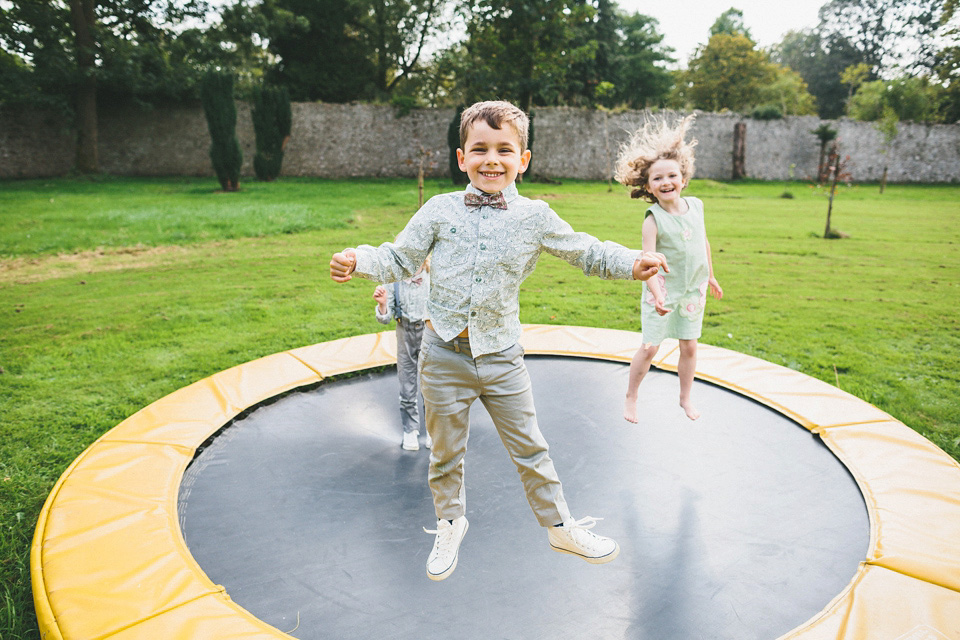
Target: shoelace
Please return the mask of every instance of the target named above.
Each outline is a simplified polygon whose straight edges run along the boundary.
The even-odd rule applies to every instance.
[[[454,539],[455,526],[451,523],[448,523],[448,526],[441,528],[438,524],[438,528],[434,530],[429,530],[424,527],[423,529],[425,533],[437,535],[436,546],[438,553],[442,553],[453,543]]]
[[[587,516],[579,520],[564,524],[564,528],[571,529],[580,529],[587,530],[593,528],[602,518],[596,518],[591,516]]]
[[[585,547],[589,547],[593,551],[598,550],[598,545],[604,542],[604,538],[588,530],[595,526],[597,522],[603,519],[588,516],[578,520],[567,523],[565,523],[563,528],[569,531],[571,537],[575,539],[579,544]]]

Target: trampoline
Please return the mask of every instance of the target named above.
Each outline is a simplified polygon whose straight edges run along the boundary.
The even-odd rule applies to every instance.
[[[401,450],[395,370],[370,370],[395,363],[394,332],[358,336],[284,352],[235,367],[173,393],[138,412],[93,443],[62,475],[41,512],[31,553],[34,600],[44,638],[431,638],[455,632],[463,638],[960,638],[960,466],[937,447],[875,407],[809,376],[724,349],[700,345],[695,396],[703,418],[690,423],[677,405],[676,343],[665,343],[641,391],[641,424],[631,426],[620,417],[628,363],[642,339],[639,333],[579,327],[525,326],[523,340],[541,423],[575,517],[604,517],[596,530],[621,542],[620,558],[599,567],[551,551],[526,502],[515,471],[483,407],[474,407],[467,464],[467,515],[471,523],[455,574],[434,584],[422,572],[433,539],[420,530],[435,523],[426,477],[428,453]],[[349,371],[360,375],[326,380]]]

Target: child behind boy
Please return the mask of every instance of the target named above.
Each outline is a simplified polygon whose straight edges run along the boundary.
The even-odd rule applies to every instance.
[[[418,364],[423,332],[427,315],[427,302],[430,288],[429,257],[422,267],[410,278],[394,282],[386,287],[378,284],[372,296],[377,303],[375,312],[378,323],[388,324],[392,318],[396,320],[397,370],[400,390],[399,401],[403,432],[401,447],[405,450],[414,451],[419,450],[419,403]],[[432,443],[428,433],[425,447],[431,448]]]
[[[520,286],[544,251],[581,268],[585,274],[611,279],[647,279],[666,266],[663,256],[631,250],[575,231],[543,202],[520,196],[514,183],[518,175],[526,170],[532,153],[527,147],[529,121],[525,113],[508,102],[494,101],[474,104],[462,113],[457,161],[471,182],[465,191],[433,196],[412,218],[394,242],[375,247],[363,245],[334,254],[330,263],[332,280],[346,283],[353,274],[385,283],[409,277],[432,251],[432,282],[428,306],[430,319],[425,329],[419,367],[427,430],[433,440],[428,477],[438,520],[434,545],[427,561],[427,577],[442,581],[456,569],[459,547],[468,527],[465,511],[464,460],[468,437],[470,405],[479,398],[489,413],[519,473],[529,503],[540,525],[547,528],[549,544],[555,551],[577,555],[594,564],[612,561],[620,551],[616,541],[590,532],[597,518],[572,519],[544,437],[538,426],[529,376],[523,361],[518,295]]]

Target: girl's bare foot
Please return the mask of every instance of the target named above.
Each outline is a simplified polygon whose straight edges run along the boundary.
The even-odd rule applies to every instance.
[[[690,400],[681,400],[680,405],[683,409],[687,417],[691,420],[695,420],[699,418],[700,414],[694,406]]]
[[[627,397],[625,401],[624,410],[624,419],[634,424],[638,423],[636,402],[637,404],[637,399],[633,398]]]

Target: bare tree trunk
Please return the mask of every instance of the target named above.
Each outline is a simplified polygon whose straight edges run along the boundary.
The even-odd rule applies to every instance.
[[[829,159],[830,163],[829,172],[830,181],[831,185],[829,194],[828,207],[824,237],[825,239],[832,237],[831,224],[832,207],[834,199],[837,184],[840,172],[840,159],[835,147],[831,152]]]
[[[75,35],[75,42],[77,50],[77,59],[81,80],[75,97],[76,123],[77,128],[76,169],[83,173],[94,173],[99,170],[98,155],[98,137],[95,62],[95,45],[92,30],[95,21],[94,0],[70,0],[71,20]]]
[[[746,174],[745,169],[745,149],[746,123],[742,122],[735,123],[734,132],[733,161],[732,170],[732,179],[736,180],[744,178]]]
[[[385,2],[382,0],[374,3],[375,23],[375,39],[377,50],[377,90],[382,95],[387,94],[387,84],[388,62],[386,48],[386,20],[385,16],[386,10]]]
[[[824,184],[826,177],[826,173],[824,164],[826,152],[826,142],[821,141],[819,158],[818,165],[817,180],[818,184]]]
[[[881,194],[883,194],[885,189],[888,173],[888,167],[884,166],[879,192]]]

